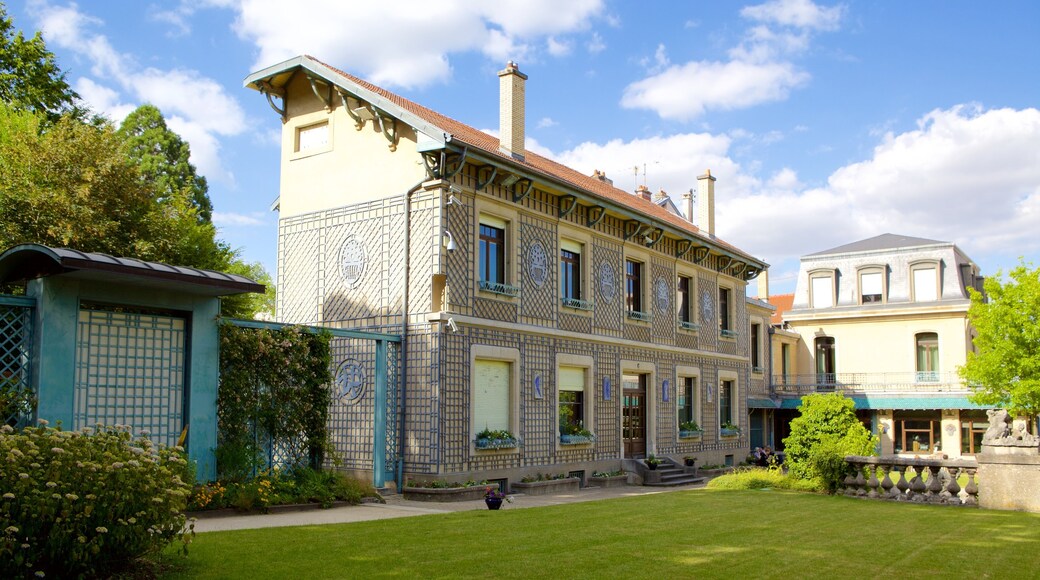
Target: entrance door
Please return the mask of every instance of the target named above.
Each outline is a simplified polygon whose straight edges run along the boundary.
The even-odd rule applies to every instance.
[[[646,375],[623,375],[622,379],[623,387],[623,401],[622,424],[624,451],[624,458],[644,458],[646,454]]]

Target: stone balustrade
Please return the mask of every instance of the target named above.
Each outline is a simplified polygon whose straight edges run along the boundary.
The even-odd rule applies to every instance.
[[[975,479],[978,468],[977,460],[969,458],[955,459],[859,456],[846,456],[845,461],[852,469],[852,473],[846,477],[844,494],[849,496],[888,500],[949,505],[978,506],[978,486]],[[962,490],[958,481],[962,474],[968,478]]]

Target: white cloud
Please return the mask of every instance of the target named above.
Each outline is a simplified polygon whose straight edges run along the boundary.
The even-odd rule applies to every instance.
[[[822,30],[834,30],[838,28],[845,8],[841,5],[827,8],[816,5],[810,0],[771,0],[762,4],[746,7],[741,10],[741,15],[752,20],[799,28]]]
[[[95,28],[105,25],[102,21],[80,11],[75,3],[63,6],[53,5],[44,0],[33,0],[30,10],[50,43],[70,50],[89,61],[92,78],[84,77],[73,81],[86,103],[118,123],[139,104],[152,103],[161,110],[171,129],[180,134],[191,146],[191,160],[204,176],[225,183],[234,183],[234,177],[224,166],[220,158],[219,136],[231,136],[241,134],[247,127],[245,116],[237,101],[229,95],[219,83],[193,70],[183,69],[165,70],[140,66],[132,56],[118,51],[105,35],[94,32]]]
[[[228,212],[213,212],[212,220],[217,227],[254,226],[264,225],[263,214],[257,213],[248,214],[243,214]]]
[[[548,128],[553,127],[558,125],[558,122],[549,117],[544,117],[538,121],[536,127],[539,128]]]
[[[809,79],[809,74],[796,69],[792,64],[782,62],[758,64],[740,61],[718,62],[693,61],[685,64],[672,66],[660,73],[629,85],[624,91],[621,103],[622,107],[651,109],[664,119],[688,121],[701,115],[708,109],[726,110],[744,108],[767,102],[785,99],[791,90],[804,85]]]
[[[608,48],[602,37],[598,33],[594,32],[590,35],[590,39],[586,45],[587,51],[592,54],[597,54]]]
[[[767,183],[769,187],[782,190],[794,190],[802,187],[802,183],[798,180],[797,173],[792,169],[785,167],[772,176]]]
[[[450,54],[478,51],[502,64],[509,59],[524,61],[532,58],[543,41],[548,53],[557,56],[568,52],[571,43],[559,40],[558,36],[585,31],[603,11],[603,0],[579,0],[563,2],[552,0],[506,0],[490,3],[461,0],[443,0],[434,7],[424,0],[367,3],[362,11],[353,3],[336,0],[317,0],[308,3],[306,10],[285,10],[285,4],[276,0],[239,0],[230,4],[237,14],[235,29],[238,35],[256,46],[258,54],[253,68],[265,67],[300,54],[310,54],[332,64],[341,65],[379,85],[413,88],[444,81],[451,76]]]

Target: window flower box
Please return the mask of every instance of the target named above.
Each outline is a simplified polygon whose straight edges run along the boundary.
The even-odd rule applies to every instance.
[[[679,439],[698,439],[702,438],[703,434],[703,430],[687,430],[679,429]]]
[[[720,337],[725,338],[733,339],[737,337],[737,332],[733,330],[725,329],[720,330]]]
[[[587,445],[595,442],[595,435],[591,434],[564,434],[560,436],[560,445]]]
[[[739,427],[721,427],[720,430],[720,436],[725,437],[734,437],[739,436],[741,432]]]
[[[474,442],[475,448],[479,450],[513,449],[519,447],[520,443],[520,438],[513,436],[509,431],[499,430],[493,431],[486,429],[476,435]]]

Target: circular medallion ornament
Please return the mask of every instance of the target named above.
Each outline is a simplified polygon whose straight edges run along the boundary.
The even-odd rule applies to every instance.
[[[607,301],[613,300],[617,291],[615,279],[615,273],[613,267],[606,261],[602,261],[599,267],[598,278],[600,295]]]
[[[706,289],[701,294],[701,311],[703,319],[708,322],[712,321],[714,317],[714,300],[711,294],[711,292]]]
[[[345,283],[352,288],[356,287],[360,281],[364,272],[366,264],[365,248],[363,242],[352,235],[345,240],[340,249],[339,263],[340,269],[340,273]]]
[[[337,391],[337,395],[339,399],[348,404],[355,404],[360,401],[364,393],[364,389],[365,377],[362,365],[356,360],[352,359],[348,359],[341,362],[336,371],[334,379]]]
[[[654,288],[655,300],[658,311],[662,314],[668,314],[670,299],[668,284],[663,278],[658,277],[655,282]]]
[[[548,276],[548,261],[545,249],[540,241],[535,241],[529,246],[527,259],[529,276],[536,286],[540,288],[545,284]]]

